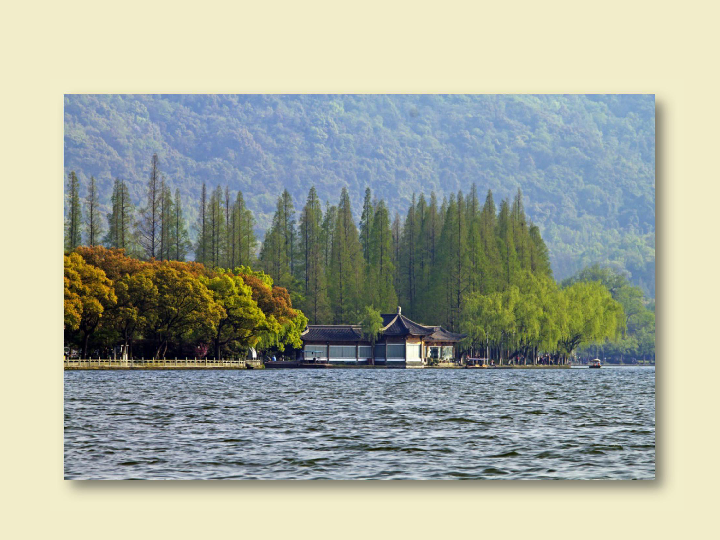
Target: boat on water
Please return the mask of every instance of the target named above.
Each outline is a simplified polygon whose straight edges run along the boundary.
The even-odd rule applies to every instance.
[[[595,359],[591,361],[590,362],[588,367],[591,368],[601,368],[601,363],[599,359]]]
[[[477,369],[488,368],[489,366],[488,360],[485,358],[467,358],[465,363],[464,368],[469,369]]]

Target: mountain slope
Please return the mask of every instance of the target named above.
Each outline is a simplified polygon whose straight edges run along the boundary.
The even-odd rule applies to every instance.
[[[414,193],[434,191],[441,197],[476,183],[481,193],[491,188],[499,201],[522,187],[527,214],[539,226],[549,248],[555,276],[561,280],[591,262],[608,263],[629,273],[632,280],[654,297],[655,122],[653,96],[509,96],[420,95],[404,96],[364,95],[312,96],[116,96],[73,95],[65,97],[65,174],[74,169],[84,182],[93,174],[99,181],[101,199],[108,203],[113,177],[128,179],[132,196],[139,202],[143,195],[152,152],[158,152],[163,173],[185,198],[190,218],[195,217],[201,183],[228,185],[231,190],[242,189],[249,208],[256,213],[260,234],[268,227],[278,194],[287,186],[299,209],[311,185],[315,185],[321,198],[336,204],[342,186],[348,186],[357,219],[366,185],[387,202],[391,212],[404,214]]]

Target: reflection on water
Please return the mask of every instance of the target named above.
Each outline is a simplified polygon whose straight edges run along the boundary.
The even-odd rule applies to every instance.
[[[598,370],[389,370],[177,371],[65,371],[65,477],[69,479],[599,479],[652,479],[655,475],[655,368],[605,368]]]

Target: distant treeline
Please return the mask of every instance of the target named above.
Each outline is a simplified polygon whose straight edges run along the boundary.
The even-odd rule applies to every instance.
[[[353,217],[348,192],[343,188],[339,204],[323,206],[313,186],[298,217],[287,189],[278,198],[276,212],[257,256],[253,214],[246,208],[240,191],[234,198],[219,186],[209,194],[203,183],[199,205],[195,259],[205,273],[226,268],[260,268],[274,284],[288,291],[295,306],[304,312],[311,324],[359,322],[369,312],[393,312],[398,304],[409,317],[426,324],[440,324],[452,330],[469,334],[463,346],[472,352],[487,351],[494,357],[530,356],[541,351],[564,357],[589,344],[614,343],[604,353],[639,357],[654,355],[654,313],[646,308],[642,292],[617,273],[606,268],[586,271],[560,286],[553,280],[547,249],[538,228],[527,219],[520,190],[512,201],[503,200],[498,211],[490,190],[481,204],[475,185],[469,194],[457,193],[439,203],[434,194],[415,196],[403,220],[397,213],[391,220],[385,200],[374,199],[368,187],[358,228]],[[157,156],[153,156],[146,203],[136,217],[122,180],[115,180],[107,229],[99,215],[96,191],[91,178],[82,220],[78,181],[74,173],[69,173],[66,248],[69,252],[81,243],[80,224],[84,223],[86,243],[92,246],[102,243],[148,261],[184,260],[191,249],[180,199],[173,196],[159,169]]]

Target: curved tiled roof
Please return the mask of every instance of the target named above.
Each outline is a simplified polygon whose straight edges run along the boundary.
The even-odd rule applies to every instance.
[[[397,313],[381,314],[383,325],[381,332],[382,336],[402,337],[411,336],[424,337],[427,341],[450,342],[458,342],[467,335],[450,332],[439,326],[429,326],[418,324],[401,314],[399,307]],[[349,342],[366,341],[360,325],[308,325],[300,337],[304,341],[327,342]]]
[[[454,333],[446,330],[440,326],[433,327],[427,327],[434,329],[433,333],[426,338],[427,341],[434,341],[455,342],[459,341],[466,337],[466,334]]]
[[[433,331],[431,328],[415,323],[400,313],[393,314],[382,314],[383,322],[384,326],[381,331],[385,336],[405,336],[409,335],[416,336],[425,336],[430,335]]]

